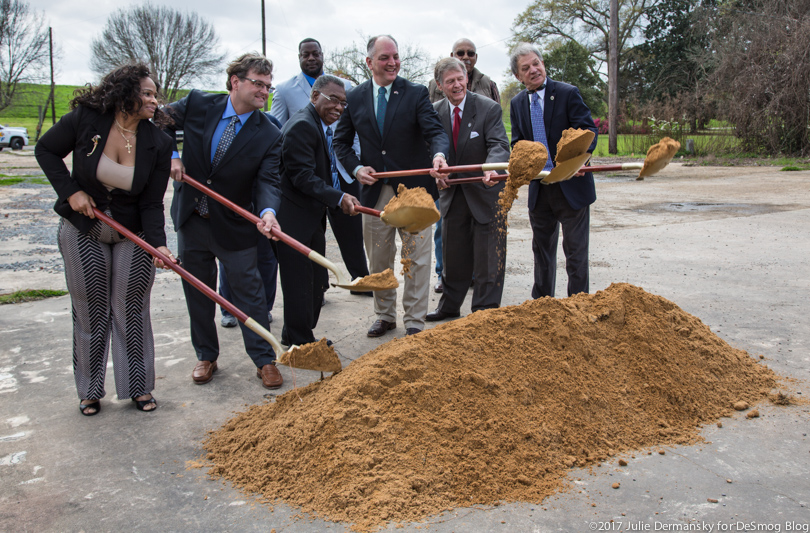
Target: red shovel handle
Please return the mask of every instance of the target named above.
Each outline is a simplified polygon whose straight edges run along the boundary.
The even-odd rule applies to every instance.
[[[354,208],[357,212],[374,216],[379,217],[380,217],[381,213],[381,211],[375,209],[362,206],[355,205]]]
[[[163,262],[169,268],[178,274],[185,280],[199,290],[208,297],[226,309],[243,324],[248,320],[249,316],[240,310],[198,279],[181,267],[176,264],[169,258],[119,223],[114,220],[98,209],[94,207],[93,209],[96,217],[103,222],[123,235],[132,242]]]
[[[191,186],[199,190],[211,198],[224,205],[243,217],[257,225],[261,220],[258,216],[241,207],[192,178],[186,174],[183,174],[183,182],[187,183]],[[271,234],[292,248],[308,257],[312,251],[310,248],[291,237],[279,229],[274,227],[271,231]]]

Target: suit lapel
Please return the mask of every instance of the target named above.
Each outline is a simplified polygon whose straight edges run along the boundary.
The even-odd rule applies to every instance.
[[[405,96],[405,84],[403,78],[397,77],[391,87],[391,93],[388,100],[384,123],[383,141],[386,138],[391,126],[398,107],[400,103]]]
[[[375,107],[375,100],[376,96],[374,93],[374,86],[372,80],[368,80],[367,82],[363,82],[368,86],[361,89],[366,93],[364,97],[370,106],[368,115],[374,130],[377,134],[378,138],[382,139],[376,119]],[[364,86],[360,85],[357,90]]]
[[[226,97],[219,103],[209,107],[206,113],[203,138],[204,163],[207,175],[211,173],[211,145],[214,133],[217,125],[222,118],[227,102],[229,95],[225,95]]]
[[[93,152],[88,158],[88,167],[93,183],[97,183],[102,187],[96,176],[98,164],[107,142],[113,122],[114,117],[110,114],[99,114],[88,129],[88,134],[91,139],[97,135],[99,136],[99,140],[95,149],[92,148],[92,139],[90,145]]]
[[[142,191],[150,175],[151,169],[151,163],[154,159],[154,154],[155,144],[152,132],[147,121],[141,120],[138,127],[138,141],[136,149],[136,157],[131,192]]]
[[[475,123],[476,113],[475,97],[474,94],[468,91],[467,96],[467,100],[465,104],[465,108],[462,112],[458,138],[457,160],[461,160],[461,156],[472,131],[472,128]]]
[[[316,126],[316,128],[319,133],[323,148],[323,153],[325,154],[327,161],[331,162],[329,158],[329,148],[327,140],[324,132],[322,123],[320,117],[314,107],[314,106],[308,104],[306,108],[307,108],[310,113],[311,119]],[[330,125],[333,129],[333,143],[334,141],[334,128],[335,124]]]
[[[220,161],[217,168],[224,168],[230,160],[244,148],[256,134],[259,129],[259,125],[261,118],[259,114],[263,112],[255,109],[242,126]]]
[[[527,138],[535,142],[531,119],[531,114],[530,101],[528,91],[524,89],[521,98],[518,102],[518,106],[523,108],[523,111],[518,113],[518,120],[520,121],[521,131],[526,132]]]
[[[448,100],[446,99],[441,100],[438,106],[437,112],[439,116],[442,126],[449,136],[451,141],[450,152],[450,161],[454,162],[456,153],[454,148],[452,145],[452,124],[450,114],[450,106]]]
[[[543,112],[546,135],[548,140],[551,126],[551,118],[553,115],[556,86],[555,82],[547,78],[547,84],[544,97],[544,103]]]
[[[310,97],[311,91],[311,86],[302,71],[298,73],[296,86],[297,85],[298,89],[302,92],[305,97],[308,102]]]

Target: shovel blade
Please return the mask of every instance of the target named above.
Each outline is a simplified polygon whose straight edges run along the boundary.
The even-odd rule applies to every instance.
[[[564,181],[572,178],[589,159],[592,155],[586,152],[582,154],[558,163],[541,182],[548,184]]]
[[[431,226],[439,220],[440,215],[435,208],[403,206],[390,213],[382,212],[380,217],[383,222],[392,227],[400,228],[409,233],[417,233]]]

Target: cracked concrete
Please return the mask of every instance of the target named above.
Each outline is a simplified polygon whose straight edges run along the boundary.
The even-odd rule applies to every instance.
[[[155,331],[158,411],[146,415],[109,393],[98,417],[79,416],[70,360],[71,332],[68,297],[0,308],[0,531],[70,531],[135,529],[177,531],[349,531],[348,524],[333,524],[302,514],[281,502],[266,505],[195,468],[206,432],[221,425],[234,412],[275,395],[261,388],[236,331],[218,328],[221,344],[220,370],[210,384],[196,387],[189,378],[195,359],[190,348],[186,310],[179,281],[172,273],[159,274],[152,296],[152,317]],[[628,172],[600,177],[592,216],[591,291],[601,290],[613,282],[629,282],[667,298],[698,317],[733,346],[747,350],[787,379],[783,387],[797,398],[810,397],[810,327],[806,318],[810,293],[810,172],[779,172],[769,168],[692,168],[673,164],[658,176],[637,183]],[[621,456],[629,465],[618,466],[618,457],[591,469],[570,471],[571,488],[538,504],[517,503],[452,510],[417,524],[404,524],[403,530],[499,532],[717,530],[736,531],[755,524],[761,529],[808,531],[810,496],[810,409],[807,404],[781,408],[767,403],[758,407],[762,417],[750,420],[739,414],[703,429],[704,444],[640,450]],[[0,263],[32,261],[30,270],[0,269],[0,288],[65,287],[61,272],[37,267],[52,264],[39,241],[45,234],[22,223],[55,227],[56,215],[48,210],[31,211],[22,199],[51,194],[47,187],[0,188],[0,233],[11,219],[17,239],[0,242]],[[393,336],[370,340],[364,334],[374,317],[369,299],[330,289],[316,334],[333,338],[345,365]],[[532,264],[524,191],[512,211],[504,305],[520,303],[530,296]],[[286,391],[316,379],[319,374],[282,368]],[[279,291],[272,331],[280,332],[283,302]],[[561,260],[557,294],[563,294],[566,278]],[[340,258],[331,235],[326,256]],[[712,207],[680,210],[675,204]],[[439,299],[431,294],[431,309]]]

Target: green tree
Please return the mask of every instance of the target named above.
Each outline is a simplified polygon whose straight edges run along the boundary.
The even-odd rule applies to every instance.
[[[604,98],[605,83],[594,72],[595,61],[591,56],[586,48],[574,41],[569,41],[564,44],[555,48],[544,54],[544,62],[548,75],[552,80],[564,82],[578,87],[585,103],[590,109],[593,116],[604,116],[606,105]]]
[[[513,28],[513,41],[537,42],[546,45],[552,40],[561,38],[566,41],[574,41],[582,45],[589,53],[594,61],[589,67],[595,76],[600,74],[608,58],[608,40],[610,11],[610,0],[535,0],[516,18]],[[618,50],[621,63],[622,52],[632,41],[643,33],[649,10],[661,0],[619,0]]]

